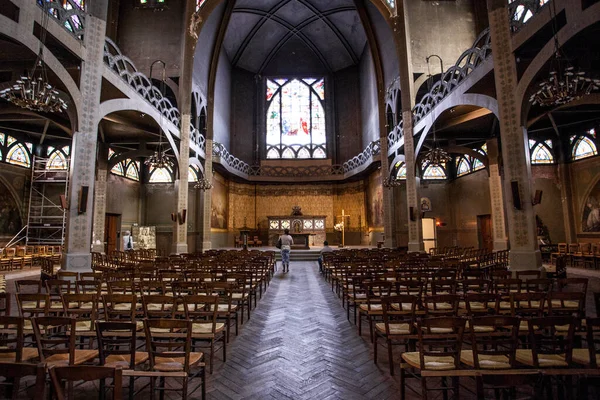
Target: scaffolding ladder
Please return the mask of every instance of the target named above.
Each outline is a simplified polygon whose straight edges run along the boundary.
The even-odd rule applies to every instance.
[[[64,245],[66,226],[67,210],[62,208],[61,195],[66,199],[68,194],[69,174],[68,169],[49,168],[49,159],[33,156],[33,163],[30,190],[28,220],[26,239],[27,245]],[[66,166],[70,165],[69,159]]]

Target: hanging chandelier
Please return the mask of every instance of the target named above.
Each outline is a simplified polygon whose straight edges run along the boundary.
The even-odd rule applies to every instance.
[[[435,115],[432,109],[432,119],[433,141],[433,148],[423,155],[423,162],[429,165],[433,166],[437,166],[444,165],[452,159],[448,152],[442,148],[438,147],[437,143],[436,138]],[[429,73],[428,82],[430,92],[433,85],[433,78],[430,71],[429,62],[430,58],[434,57],[438,58],[440,62],[441,74],[442,77],[444,73],[443,61],[440,56],[434,54],[430,56],[426,57],[426,60],[428,68],[428,75]]]
[[[402,180],[398,179],[394,177],[388,176],[388,177],[384,179],[383,183],[382,183],[384,188],[385,187],[389,189],[400,186],[402,184]]]
[[[593,79],[589,77],[586,71],[580,70],[576,70],[570,63],[567,57],[560,50],[560,46],[558,40],[556,21],[556,5],[554,1],[552,5],[553,6],[549,7],[553,30],[554,50],[554,55],[551,60],[549,76],[540,82],[537,91],[531,95],[529,102],[533,105],[539,105],[543,107],[555,107],[569,103],[591,93],[593,91],[600,89],[600,79]]]
[[[42,24],[39,42],[39,50],[32,69],[28,71],[26,76],[22,76],[8,87],[0,91],[0,98],[10,102],[19,107],[31,110],[37,112],[53,113],[62,112],[67,109],[67,105],[65,101],[59,97],[59,93],[54,86],[49,83],[46,67],[43,57],[43,52],[47,30],[47,26],[49,15],[44,1],[42,20]]]
[[[158,147],[154,154],[149,157],[145,160],[145,164],[153,168],[159,169],[164,168],[170,165],[169,158],[166,153],[166,150],[163,150],[163,144],[162,125],[163,115],[159,109],[160,114],[159,118],[159,142]],[[161,63],[163,67],[162,80],[159,90],[162,96],[166,80],[166,64],[161,60],[156,60],[150,65],[149,79],[152,85],[152,76],[154,65],[157,63]]]
[[[194,188],[199,190],[206,191],[212,189],[213,187],[212,183],[207,179],[205,178],[201,178],[203,179],[199,179],[194,186]]]

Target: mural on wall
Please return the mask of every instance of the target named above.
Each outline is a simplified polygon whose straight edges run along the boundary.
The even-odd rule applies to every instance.
[[[14,199],[7,188],[0,182],[0,236],[14,236],[21,228],[21,220],[18,207]]]
[[[211,228],[218,229],[227,229],[228,214],[227,210],[228,200],[228,189],[225,181],[219,174],[213,174],[213,187],[211,190]]]
[[[136,249],[156,249],[156,226],[138,226],[136,225],[132,227],[132,234]]]
[[[590,193],[586,200],[583,212],[582,225],[582,232],[600,232],[600,181],[598,181]]]
[[[368,212],[367,221],[370,227],[383,227],[383,188],[381,184],[381,171],[379,170],[369,176],[367,188],[367,196]]]

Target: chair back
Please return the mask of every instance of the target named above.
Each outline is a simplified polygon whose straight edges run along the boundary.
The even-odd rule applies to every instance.
[[[16,280],[15,283],[16,293],[42,293],[42,280]]]
[[[553,365],[566,367],[570,366],[572,358],[573,341],[575,322],[575,318],[571,316],[547,316],[545,317],[529,319],[529,338],[532,350],[533,362],[535,368],[543,367],[539,361],[540,356],[554,356],[564,358],[564,365]]]
[[[136,313],[137,296],[134,294],[108,294],[102,296],[105,315],[108,321],[115,321],[124,320],[130,322],[135,321]]]
[[[113,379],[113,400],[122,400],[122,370],[119,368],[114,368],[98,366],[81,365],[75,366],[54,367],[49,370],[51,381],[57,400],[67,400],[65,385],[66,382],[73,382],[82,381],[86,382],[91,381],[109,379]]]
[[[460,300],[460,296],[455,294],[444,294],[442,295],[436,295],[426,296],[423,301],[423,306],[426,314],[428,318],[438,316],[458,316],[458,309]]]
[[[416,318],[416,311],[419,300],[419,297],[412,295],[395,295],[381,298],[383,316],[383,320],[385,327],[386,335],[389,336],[391,332],[390,324],[404,323],[407,324],[408,331],[412,333]]]
[[[0,329],[6,329],[8,333],[0,334],[0,361],[8,359],[12,362],[16,362],[18,363],[22,361],[23,341],[24,337],[23,330],[24,321],[22,317],[0,316]],[[14,331],[10,333],[9,329]]]
[[[49,313],[50,303],[50,299],[49,295],[45,294],[35,293],[17,293],[17,301],[20,317],[28,318],[47,315]]]
[[[93,331],[95,326],[95,322],[97,318],[98,298],[96,294],[63,294],[63,307],[65,316],[76,318],[76,323],[77,331]]]
[[[135,322],[96,322],[96,331],[97,335],[100,364],[104,365],[108,356],[113,355],[129,355],[129,366],[122,365],[127,369],[135,369],[136,335],[137,326]]]
[[[543,316],[546,298],[546,294],[539,292],[533,292],[529,293],[510,293],[511,316],[534,317],[541,317]]]
[[[474,365],[474,369],[511,369],[516,365],[515,358],[518,342],[518,338],[520,318],[507,316],[481,316],[470,319],[469,323]]]
[[[183,304],[187,319],[195,323],[212,323],[212,328],[211,333],[216,333],[216,327],[218,311],[219,297],[217,296],[192,295],[182,297]]]
[[[190,365],[192,322],[186,319],[144,319],[144,324],[146,340],[146,349],[149,355],[150,365],[152,370],[161,358],[172,359],[179,358],[183,359],[183,370],[189,373]]]
[[[81,294],[94,294],[100,296],[102,292],[102,282],[99,280],[79,280],[75,282],[76,289],[76,293]]]
[[[481,294],[485,294],[491,292],[492,282],[485,279],[466,279],[462,281],[463,293],[464,295],[477,293]]]
[[[142,296],[142,300],[144,313],[144,317],[148,319],[163,318],[174,318],[177,305],[177,298],[173,296],[161,295],[148,295]]]
[[[45,386],[46,370],[45,365],[41,363],[37,364],[18,363],[8,362],[0,362],[0,377],[4,377],[8,381],[13,379],[18,380],[23,377],[30,376],[35,376],[35,391],[32,398],[34,400],[45,400]],[[18,387],[13,383],[13,392],[12,399],[17,399],[19,394],[18,390],[14,390]]]
[[[545,293],[553,289],[553,282],[551,279],[543,278],[537,278],[533,279],[527,279],[523,286],[527,292],[541,292]]]
[[[453,364],[457,370],[460,366],[460,356],[466,319],[459,317],[444,317],[433,317],[421,319],[417,321],[418,344],[419,348],[421,370],[436,369],[435,365],[441,360],[449,364]]]
[[[0,315],[6,315],[6,316],[10,315],[11,311],[11,294],[7,292],[3,292],[1,293],[0,294]]]
[[[598,359],[600,355],[600,316],[595,318],[586,318],[586,324],[587,332],[586,336],[589,354],[590,364],[590,368],[598,368],[600,364]]]
[[[430,284],[431,294],[433,295],[456,294],[458,286],[458,281],[454,279],[440,279],[435,277],[428,283]]]
[[[465,307],[469,316],[474,316],[493,315],[498,314],[500,303],[500,296],[493,293],[469,293],[465,295]]]
[[[173,295],[177,297],[182,296],[194,295],[198,294],[198,290],[202,288],[202,284],[198,282],[192,281],[186,281],[179,280],[175,281],[171,281],[170,285]]]
[[[40,359],[43,363],[48,358],[55,355],[64,355],[68,356],[69,365],[73,364],[75,357],[75,351],[76,337],[75,333],[76,327],[76,319],[68,317],[42,316],[44,317],[36,317],[32,318],[33,327],[39,354]]]

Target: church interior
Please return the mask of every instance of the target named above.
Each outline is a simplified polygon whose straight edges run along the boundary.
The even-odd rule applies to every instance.
[[[355,350],[366,349],[360,356],[382,383],[377,388],[366,382],[351,390],[358,399],[404,396],[405,370],[415,363],[392,345],[390,331],[377,332],[382,313],[372,314],[366,299],[361,300],[339,264],[362,263],[389,267],[396,256],[406,265],[431,271],[447,264],[458,271],[452,280],[468,279],[464,269],[474,268],[494,288],[494,269],[508,270],[507,280],[525,271],[538,271],[537,280],[560,277],[586,279],[583,298],[578,301],[575,337],[588,339],[586,350],[600,343],[599,322],[590,317],[588,329],[580,321],[599,312],[600,292],[600,138],[600,0],[0,0],[0,234],[2,293],[19,296],[19,274],[35,270],[36,277],[71,280],[74,285],[91,270],[119,280],[118,266],[154,268],[154,280],[168,279],[178,280],[185,275],[178,265],[239,257],[250,266],[264,262],[268,271],[260,279],[248,301],[239,305],[242,333],[229,344],[229,315],[222,340],[223,354],[211,350],[207,378],[202,377],[202,398],[253,398],[245,388],[233,393],[218,377],[236,373],[224,354],[253,347],[243,339],[276,315],[273,285],[281,285],[276,295],[294,303],[294,293],[311,292],[311,310],[324,295],[334,311],[337,329],[347,329]],[[294,239],[290,280],[275,280],[280,253],[275,245],[286,230]],[[340,388],[318,395],[299,384],[269,395],[275,398],[351,398]],[[582,381],[597,374],[597,362],[589,362],[572,374]],[[475,399],[487,381],[479,374],[468,384]],[[378,334],[388,343],[389,361],[383,349],[377,361]],[[23,317],[21,300],[14,297],[11,314]],[[449,374],[449,384],[458,397],[458,375]],[[296,274],[317,287],[307,288],[291,278]],[[286,332],[301,341],[301,334],[286,324]],[[320,251],[327,240],[335,257]],[[541,290],[563,287],[556,279]],[[133,386],[133,375],[118,376]],[[461,300],[472,290],[466,282]],[[4,313],[10,316],[11,306],[6,299]],[[140,278],[131,271],[132,286]]]

